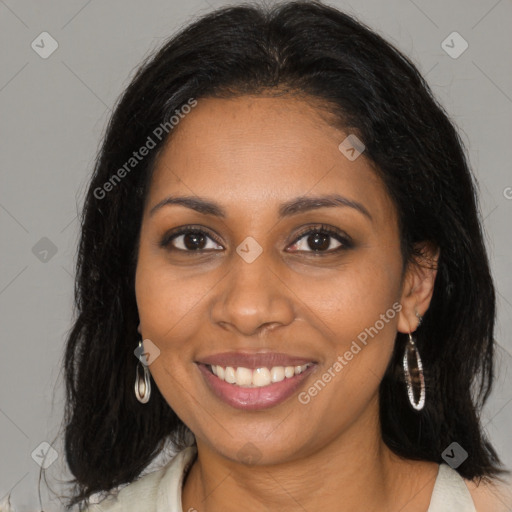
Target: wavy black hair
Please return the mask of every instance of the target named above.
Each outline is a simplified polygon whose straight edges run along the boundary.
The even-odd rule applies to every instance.
[[[66,405],[64,418],[66,459],[73,476],[74,491],[68,507],[87,500],[91,495],[135,480],[169,441],[178,449],[184,446],[187,429],[156,388],[148,404],[140,405],[134,394],[138,318],[134,282],[143,207],[158,153],[172,134],[155,139],[155,128],[170,125],[172,116],[192,99],[282,93],[298,95],[324,105],[338,124],[364,141],[366,155],[382,178],[397,209],[404,261],[416,261],[418,244],[427,241],[441,250],[432,302],[417,333],[417,344],[422,356],[428,395],[424,409],[418,413],[409,406],[400,365],[406,337],[397,333],[394,353],[380,388],[380,414],[383,439],[393,452],[405,458],[442,463],[442,452],[455,440],[470,454],[457,471],[468,480],[503,473],[498,456],[484,435],[479,416],[493,381],[493,333],[495,317],[495,292],[483,239],[475,186],[460,136],[413,63],[387,41],[353,17],[318,2],[291,2],[266,7],[250,4],[222,8],[209,13],[189,24],[143,62],[118,102],[106,130],[86,197],[82,214],[75,287],[75,319],[67,340],[65,355]],[[152,135],[157,146],[118,181],[112,177]]]

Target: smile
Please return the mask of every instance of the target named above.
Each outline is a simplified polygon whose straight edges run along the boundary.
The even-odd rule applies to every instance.
[[[294,394],[318,365],[314,362],[299,361],[303,364],[280,366],[275,365],[263,366],[258,365],[252,369],[245,366],[210,364],[204,362],[196,363],[208,390],[223,403],[237,409],[252,411],[267,409],[282,403]]]
[[[267,386],[284,381],[285,379],[289,379],[304,372],[312,363],[295,366],[275,366],[269,369],[265,367],[257,368],[253,370],[245,367],[239,367],[235,368],[231,366],[224,367],[219,365],[208,365],[211,372],[221,380],[237,386],[250,388]]]

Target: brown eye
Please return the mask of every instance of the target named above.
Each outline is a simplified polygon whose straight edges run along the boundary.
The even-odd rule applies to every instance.
[[[349,238],[336,230],[328,227],[317,227],[309,229],[298,237],[291,247],[292,249],[300,252],[329,253],[335,252],[352,247],[352,244]]]
[[[186,252],[220,250],[224,249],[206,232],[197,228],[193,229],[184,229],[166,235],[160,245],[169,249]]]
[[[183,235],[183,239],[182,243],[186,249],[191,250],[204,249],[206,245],[207,238],[204,234],[195,232],[191,232]]]

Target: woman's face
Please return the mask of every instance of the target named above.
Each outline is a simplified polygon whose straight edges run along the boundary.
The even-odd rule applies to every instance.
[[[348,135],[327,124],[314,108],[295,98],[244,97],[233,99],[200,99],[196,107],[182,119],[158,159],[144,211],[136,276],[136,295],[143,337],[147,351],[157,354],[149,369],[165,400],[196,436],[197,442],[232,460],[272,463],[292,460],[314,452],[340,438],[376,425],[379,386],[392,352],[397,328],[406,332],[404,312],[398,313],[403,296],[402,262],[396,213],[386,189],[363,154],[338,148]],[[162,201],[184,197],[194,201],[188,204]],[[322,200],[339,196],[329,207],[321,204]],[[187,226],[182,234],[167,236]]]

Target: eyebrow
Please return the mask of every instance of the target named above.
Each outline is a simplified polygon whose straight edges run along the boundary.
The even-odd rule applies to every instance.
[[[301,196],[281,204],[278,211],[278,215],[280,219],[309,211],[327,207],[348,207],[354,209],[373,221],[372,216],[364,205],[356,201],[337,194],[330,194],[321,196]],[[168,196],[150,209],[149,216],[153,216],[156,212],[165,206],[170,205],[181,205],[205,215],[210,215],[222,218],[227,218],[225,210],[218,204],[205,198],[196,196]]]

